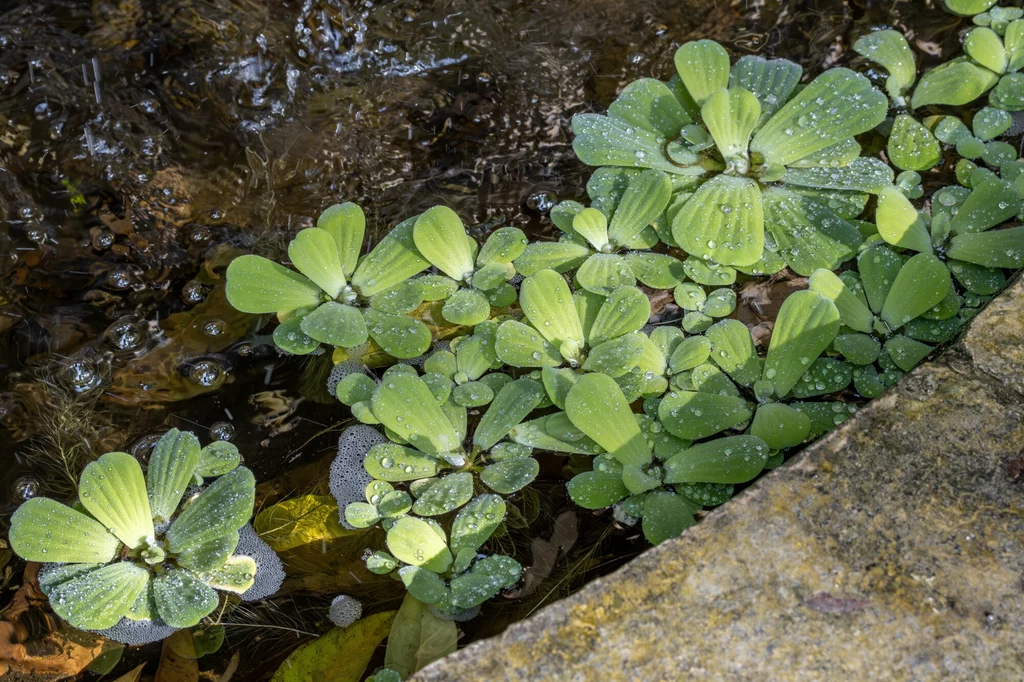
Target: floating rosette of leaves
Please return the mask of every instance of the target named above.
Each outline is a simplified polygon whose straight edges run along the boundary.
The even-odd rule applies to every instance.
[[[876,159],[862,157],[855,136],[876,127],[886,116],[887,100],[865,77],[843,68],[830,69],[800,89],[801,68],[793,62],[746,56],[731,67],[727,51],[714,41],[702,40],[683,44],[674,56],[678,73],[668,83],[644,78],[629,85],[609,108],[608,115],[582,114],[573,118],[575,152],[587,165],[655,169],[671,175],[675,194],[669,210],[672,240],[690,254],[715,266],[761,273],[775,272],[787,265],[805,276],[818,267],[834,268],[853,257],[862,239],[857,229],[843,216],[856,217],[868,195],[892,184],[892,170]],[[848,213],[850,205],[861,207]]]
[[[40,586],[56,613],[73,626],[94,631],[113,627],[122,620],[161,622],[174,629],[194,626],[219,604],[218,590],[241,595],[254,584],[257,565],[252,557],[235,553],[240,531],[252,515],[256,485],[251,471],[239,465],[239,451],[230,443],[216,442],[202,448],[194,434],[171,429],[159,440],[151,454],[146,474],[134,456],[118,452],[107,453],[85,467],[79,485],[79,501],[70,507],[48,498],[32,498],[21,505],[11,518],[10,542],[15,552],[26,560],[47,563],[40,575]],[[208,478],[216,479],[201,490],[194,488]]]
[[[540,469],[530,447],[504,440],[511,430],[544,400],[544,387],[532,378],[509,379],[495,393],[466,446],[467,409],[453,400],[451,388],[435,378],[451,381],[438,371],[420,375],[406,365],[389,368],[367,398],[375,418],[383,425],[390,441],[374,445],[366,452],[363,467],[372,479],[366,487],[365,502],[350,502],[343,508],[346,522],[357,529],[380,525],[386,530],[387,551],[379,551],[368,559],[369,570],[380,573],[396,572],[413,596],[451,614],[473,608],[518,580],[522,567],[508,556],[479,557],[479,551],[505,518],[506,504],[502,496],[515,493],[533,481]],[[451,518],[447,530],[437,519]],[[437,364],[448,364],[448,358],[437,356]],[[493,491],[476,496],[478,487]]]

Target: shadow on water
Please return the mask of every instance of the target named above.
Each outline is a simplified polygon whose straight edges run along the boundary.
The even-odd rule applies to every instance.
[[[235,440],[260,481],[262,502],[270,503],[288,493],[320,489],[347,413],[325,390],[330,360],[285,358],[274,353],[256,317],[235,313],[223,298],[223,268],[239,252],[280,255],[291,236],[332,203],[350,199],[362,204],[377,235],[399,220],[440,202],[454,207],[478,237],[507,224],[541,236],[553,233],[544,213],[558,200],[581,196],[589,171],[572,156],[570,118],[574,113],[604,109],[626,83],[641,76],[668,77],[675,47],[689,38],[714,38],[740,54],[783,56],[800,62],[811,77],[830,65],[864,64],[847,50],[851,40],[875,25],[896,26],[934,62],[957,49],[960,22],[924,1],[591,0],[291,1],[221,0],[45,1],[8,3],[0,15],[0,429],[5,467],[0,468],[0,517],[3,523],[25,494],[72,497],[78,469],[91,457],[116,448],[142,453],[156,435],[172,426]],[[496,603],[463,628],[468,639],[491,635],[588,578],[609,571],[646,547],[639,530],[613,530],[606,515],[565,516],[564,469],[577,463],[547,460],[536,494],[523,494],[502,543],[530,566],[546,551],[533,540],[570,550],[571,565]],[[299,586],[250,620],[305,631],[323,626],[332,586]],[[238,680],[265,678],[294,644],[268,631],[259,633],[280,651],[243,657]],[[370,609],[394,605],[402,593],[380,583],[366,595]],[[229,629],[228,644],[244,648],[255,631]]]

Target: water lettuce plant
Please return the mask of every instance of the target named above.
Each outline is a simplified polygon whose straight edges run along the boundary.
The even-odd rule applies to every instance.
[[[171,429],[159,440],[152,452],[145,474],[138,460],[123,452],[106,453],[85,467],[80,480],[78,501],[71,507],[44,497],[29,499],[16,510],[11,520],[10,540],[13,550],[25,560],[46,562],[38,582],[55,612],[74,627],[92,630],[111,628],[124,618],[133,621],[155,621],[177,629],[190,627],[212,612],[220,602],[219,591],[243,594],[254,584],[257,565],[253,557],[236,552],[240,531],[252,515],[255,492],[253,474],[239,465],[239,453],[231,443],[215,442],[202,448],[194,434]],[[215,480],[200,489],[207,477]]]
[[[607,115],[581,114],[573,117],[574,149],[582,162],[595,166],[657,169],[670,175],[676,192],[672,208],[672,240],[692,256],[721,265],[766,272],[760,265],[767,253],[776,255],[797,272],[805,275],[820,267],[834,268],[854,256],[861,240],[858,230],[832,208],[837,193],[876,193],[893,182],[892,169],[876,159],[863,156],[855,137],[883,122],[888,102],[864,77],[844,68],[830,69],[800,89],[801,67],[786,60],[744,56],[731,67],[727,51],[714,41],[702,40],[683,44],[675,54],[677,74],[667,83],[646,77],[629,85],[610,106]]]

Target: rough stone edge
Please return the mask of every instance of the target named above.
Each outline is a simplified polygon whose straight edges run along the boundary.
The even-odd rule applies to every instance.
[[[889,390],[830,433],[806,448],[779,468],[762,478],[727,503],[711,511],[701,523],[685,532],[685,536],[664,542],[647,550],[616,571],[592,581],[572,595],[547,606],[527,619],[512,624],[501,634],[471,644],[428,666],[410,678],[410,682],[440,682],[451,679],[447,668],[465,670],[469,661],[486,659],[491,651],[501,651],[505,642],[517,639],[520,633],[546,630],[565,626],[571,620],[574,607],[588,602],[591,597],[609,589],[626,576],[630,566],[642,559],[647,562],[670,555],[715,533],[717,525],[733,515],[744,511],[756,497],[767,495],[775,480],[782,483],[787,476],[803,476],[815,468],[814,455],[834,449],[836,442],[845,442],[852,430],[858,429],[871,410],[891,409],[896,392]],[[991,384],[1009,400],[1019,402],[1024,393],[1024,348],[1004,345],[981,350],[975,346],[984,328],[1003,324],[1005,315],[1017,313],[1014,321],[1024,329],[1024,269],[1009,280],[1007,286],[976,315],[962,331],[933,357],[910,373],[900,384],[929,367],[942,366]],[[538,659],[546,657],[544,652],[537,652]]]

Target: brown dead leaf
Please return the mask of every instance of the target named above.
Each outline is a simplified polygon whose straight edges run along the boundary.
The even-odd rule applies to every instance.
[[[161,659],[153,682],[199,682],[199,665],[197,660],[186,658],[177,654],[168,640],[164,640]]]
[[[523,587],[507,595],[516,598],[524,597],[535,591],[542,581],[552,573],[560,554],[566,553],[575,543],[578,537],[578,521],[575,513],[567,510],[557,517],[550,540],[535,538],[531,544],[533,564],[523,571]]]
[[[146,664],[144,663],[135,668],[114,680],[113,682],[138,682],[141,676],[141,674]]]

